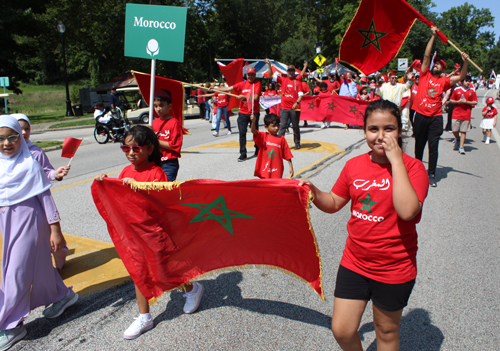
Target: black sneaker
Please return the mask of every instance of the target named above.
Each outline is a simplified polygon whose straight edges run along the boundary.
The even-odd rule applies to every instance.
[[[297,150],[301,148],[300,145],[301,144],[298,144],[294,146],[294,149]]]
[[[429,185],[432,187],[437,187],[437,184],[435,179],[435,175],[433,174],[429,174]]]
[[[247,160],[247,157],[242,155],[238,158],[238,162],[243,162]]]

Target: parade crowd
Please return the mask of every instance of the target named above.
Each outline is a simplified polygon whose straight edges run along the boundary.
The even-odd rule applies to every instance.
[[[464,52],[461,71],[446,74],[446,61],[431,55],[437,29],[432,27],[432,35],[416,75],[409,68],[400,79],[395,72],[372,77],[361,76],[353,72],[329,72],[326,81],[306,74],[307,61],[299,74],[294,66],[288,66],[286,76],[273,74],[271,60],[265,59],[271,80],[264,89],[253,66],[245,69],[246,80],[232,86],[208,84],[195,93],[200,109],[200,117],[211,122],[213,137],[219,137],[221,120],[227,128],[227,134],[233,133],[230,120],[232,112],[228,110],[230,94],[237,96],[240,102],[236,123],[239,135],[239,162],[248,161],[247,132],[249,127],[255,144],[256,163],[254,176],[264,179],[282,178],[287,164],[290,177],[294,175],[291,150],[284,136],[292,126],[294,150],[301,149],[300,121],[301,101],[305,95],[329,96],[337,95],[370,102],[364,114],[363,133],[370,151],[347,161],[339,177],[328,191],[319,190],[309,179],[298,182],[298,186],[308,185],[314,197],[313,203],[320,210],[329,213],[338,212],[350,202],[351,216],[347,224],[348,237],[337,275],[332,322],[333,335],[343,350],[362,350],[358,328],[368,301],[373,301],[373,316],[378,350],[398,350],[400,342],[399,328],[403,310],[407,304],[416,280],[417,228],[429,187],[437,187],[436,172],[439,139],[444,130],[443,107],[447,110],[450,119],[446,128],[456,136],[455,147],[460,154],[465,154],[463,146],[470,124],[471,110],[477,103],[476,93],[467,74],[468,56]],[[56,318],[78,301],[78,295],[65,285],[52,262],[51,254],[58,255],[61,268],[65,259],[66,243],[61,230],[59,214],[50,192],[51,180],[61,180],[70,170],[70,166],[53,169],[44,152],[30,142],[30,121],[25,115],[0,116],[0,164],[2,181],[0,185],[0,230],[4,242],[0,299],[0,350],[5,350],[26,336],[27,332],[23,322],[31,310],[44,305],[43,317]],[[137,125],[125,133],[121,148],[130,164],[118,175],[125,187],[134,182],[175,182],[179,170],[183,136],[182,124],[170,112],[174,103],[170,91],[158,88],[154,93],[154,109],[158,117],[152,122],[152,127]],[[136,293],[139,315],[123,332],[124,339],[135,339],[154,326],[148,302],[136,286]],[[205,289],[200,282],[185,285],[185,313],[193,313],[198,309]],[[490,143],[492,130],[498,120],[493,98],[489,98],[482,114],[484,119],[481,123],[486,144]],[[280,104],[269,107],[262,119],[265,131],[260,131],[261,108],[259,99],[263,97],[281,97]],[[402,151],[402,140],[405,132],[416,138],[413,156]],[[421,161],[426,146],[428,150],[428,168]],[[107,174],[98,174],[95,179],[104,182]],[[321,129],[330,128],[330,121],[324,120]]]

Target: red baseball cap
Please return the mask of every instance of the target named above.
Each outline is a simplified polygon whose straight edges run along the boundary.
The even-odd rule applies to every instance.
[[[248,67],[246,73],[249,74],[247,73],[252,73],[256,74],[256,72],[255,67]]]
[[[445,61],[436,56],[434,59],[434,64],[437,64],[435,63],[440,62],[442,65],[445,71],[447,66]]]
[[[488,97],[486,101],[487,104],[494,103],[494,98],[492,97]]]

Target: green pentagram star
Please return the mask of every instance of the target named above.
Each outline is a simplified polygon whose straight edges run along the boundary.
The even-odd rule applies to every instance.
[[[367,195],[365,199],[360,199],[358,200],[364,204],[359,211],[366,210],[370,213],[372,213],[371,210],[371,206],[377,203],[378,202],[371,201],[370,199],[370,195],[368,192]]]
[[[358,108],[355,106],[349,106],[350,108],[349,114],[350,113],[356,114],[356,113],[360,111],[356,109]]]
[[[266,151],[266,152],[268,155],[268,160],[270,157],[273,161],[274,160],[274,156],[278,154],[274,152],[274,149],[269,150],[271,151]]]
[[[334,103],[332,102],[333,103],[328,103],[328,108],[326,109],[331,110],[333,111],[336,107]]]
[[[380,39],[388,34],[389,33],[380,32],[376,31],[376,30],[373,18],[372,20],[368,30],[361,30],[357,29],[357,30],[364,38],[363,45],[362,43],[361,49],[365,48],[366,47],[371,44],[380,52],[381,52],[381,50],[379,40]],[[369,37],[373,34],[373,39]]]
[[[313,102],[307,104],[309,104],[308,110],[309,109],[310,109],[314,110],[315,106],[315,103]]]
[[[433,98],[436,93],[437,95],[437,91],[434,90],[434,88],[432,88],[428,91],[428,95],[432,96]]]
[[[245,218],[252,219],[254,218],[245,214],[230,210],[227,207],[224,197],[222,195],[212,202],[213,203],[207,204],[200,203],[194,204],[186,204],[180,203],[180,205],[197,208],[201,211],[188,223],[194,223],[203,221],[208,220],[215,220],[220,224],[233,236],[233,232],[232,219],[239,218]],[[218,215],[213,213],[211,209],[215,209],[223,212],[223,215]]]

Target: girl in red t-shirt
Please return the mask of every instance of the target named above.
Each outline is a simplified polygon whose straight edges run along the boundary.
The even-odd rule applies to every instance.
[[[416,278],[416,265],[417,235],[415,226],[420,220],[422,206],[428,190],[429,179],[422,162],[411,157],[402,152],[402,127],[400,110],[394,103],[384,100],[378,100],[367,106],[364,119],[364,135],[371,152],[354,158],[347,162],[332,190],[328,192],[322,192],[308,180],[300,182],[309,186],[314,196],[314,204],[321,210],[328,213],[334,213],[340,210],[351,200],[351,214],[347,227],[349,233],[337,276],[332,323],[332,329],[335,337],[342,349],[361,349],[361,341],[357,330],[367,303],[371,299],[373,303],[373,316],[378,348],[386,350],[399,350],[399,326],[403,308],[406,306]]]
[[[123,169],[119,176],[123,183],[128,185],[132,182],[167,182],[167,177],[161,167],[162,163],[159,142],[154,132],[148,127],[141,125],[132,127],[130,131],[126,132],[123,144],[121,148],[126,155],[131,164]],[[135,339],[142,333],[153,327],[153,321],[150,311],[148,302],[139,289],[135,285],[136,298],[138,305],[140,314],[130,326],[125,331],[123,335],[125,339]],[[187,286],[185,295],[187,299],[184,308],[184,313],[192,313],[197,309],[203,292],[203,287],[200,283],[196,282]],[[105,174],[98,174],[95,179],[101,182],[107,175]]]
[[[483,119],[480,124],[480,128],[482,128],[483,136],[483,141],[486,144],[490,144],[491,133],[492,129],[496,127],[497,119],[497,113],[498,115],[497,109],[493,106],[494,102],[493,97],[488,97],[486,103],[488,104],[483,109],[482,113]]]

